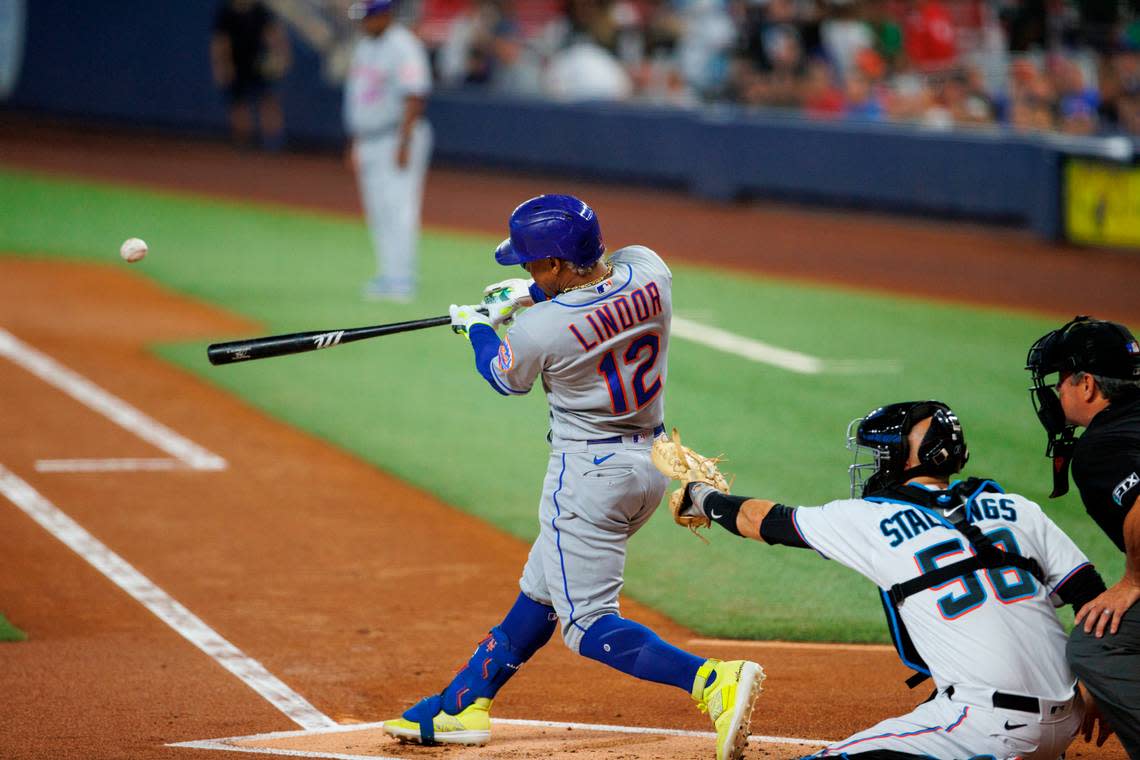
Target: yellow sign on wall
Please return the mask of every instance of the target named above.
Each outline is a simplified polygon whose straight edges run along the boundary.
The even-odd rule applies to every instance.
[[[1064,172],[1065,223],[1068,237],[1072,242],[1088,244],[1140,248],[1140,167],[1074,159],[1070,159],[1066,164]]]

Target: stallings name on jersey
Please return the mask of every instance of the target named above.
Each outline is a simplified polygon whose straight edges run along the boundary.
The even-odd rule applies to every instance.
[[[946,527],[944,523],[925,511],[913,508],[905,508],[880,521],[880,530],[883,536],[890,539],[890,547],[897,547],[905,541],[915,538],[933,528]],[[1018,518],[1013,499],[1002,497],[986,497],[977,498],[970,506],[970,522],[977,522],[985,519],[992,520],[999,519],[1014,523]]]
[[[662,309],[661,295],[655,282],[651,281],[644,286],[634,290],[628,295],[621,295],[610,299],[567,326],[584,351],[588,351],[619,334],[661,313]]]

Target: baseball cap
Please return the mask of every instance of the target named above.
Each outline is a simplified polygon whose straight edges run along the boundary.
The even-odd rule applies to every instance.
[[[349,17],[355,20],[360,20],[376,14],[390,10],[395,0],[364,0],[360,2],[353,3],[349,10]]]
[[[1128,380],[1140,380],[1140,345],[1132,333],[1123,324],[1082,316],[1078,316],[1064,326],[1041,337],[1030,350],[1026,368],[1042,373],[1072,371],[1082,371],[1103,377]]]

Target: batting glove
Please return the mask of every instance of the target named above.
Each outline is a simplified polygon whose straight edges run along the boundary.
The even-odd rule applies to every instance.
[[[533,279],[518,279],[509,279],[494,283],[484,288],[484,303],[499,302],[510,302],[517,308],[525,308],[535,305],[535,284]]]
[[[480,311],[486,311],[492,327],[497,329],[501,324],[511,324],[515,313],[520,307],[509,302],[501,301],[492,301],[479,305]]]
[[[484,324],[494,329],[494,325],[487,313],[486,307],[473,305],[459,305],[451,304],[449,310],[452,330],[458,334],[468,334],[472,326],[478,324]]]

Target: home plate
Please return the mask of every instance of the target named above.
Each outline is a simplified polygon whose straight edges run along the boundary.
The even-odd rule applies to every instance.
[[[344,760],[369,760],[397,758],[444,758],[454,760],[572,757],[576,760],[668,760],[678,759],[709,760],[715,756],[715,734],[711,732],[522,720],[496,719],[492,721],[492,742],[485,746],[436,745],[428,746],[400,742],[384,734],[380,724],[362,724],[306,731],[297,731],[176,744],[172,746],[313,758],[338,758]],[[791,760],[815,753],[826,742],[784,737],[752,736],[745,756],[770,760]]]

